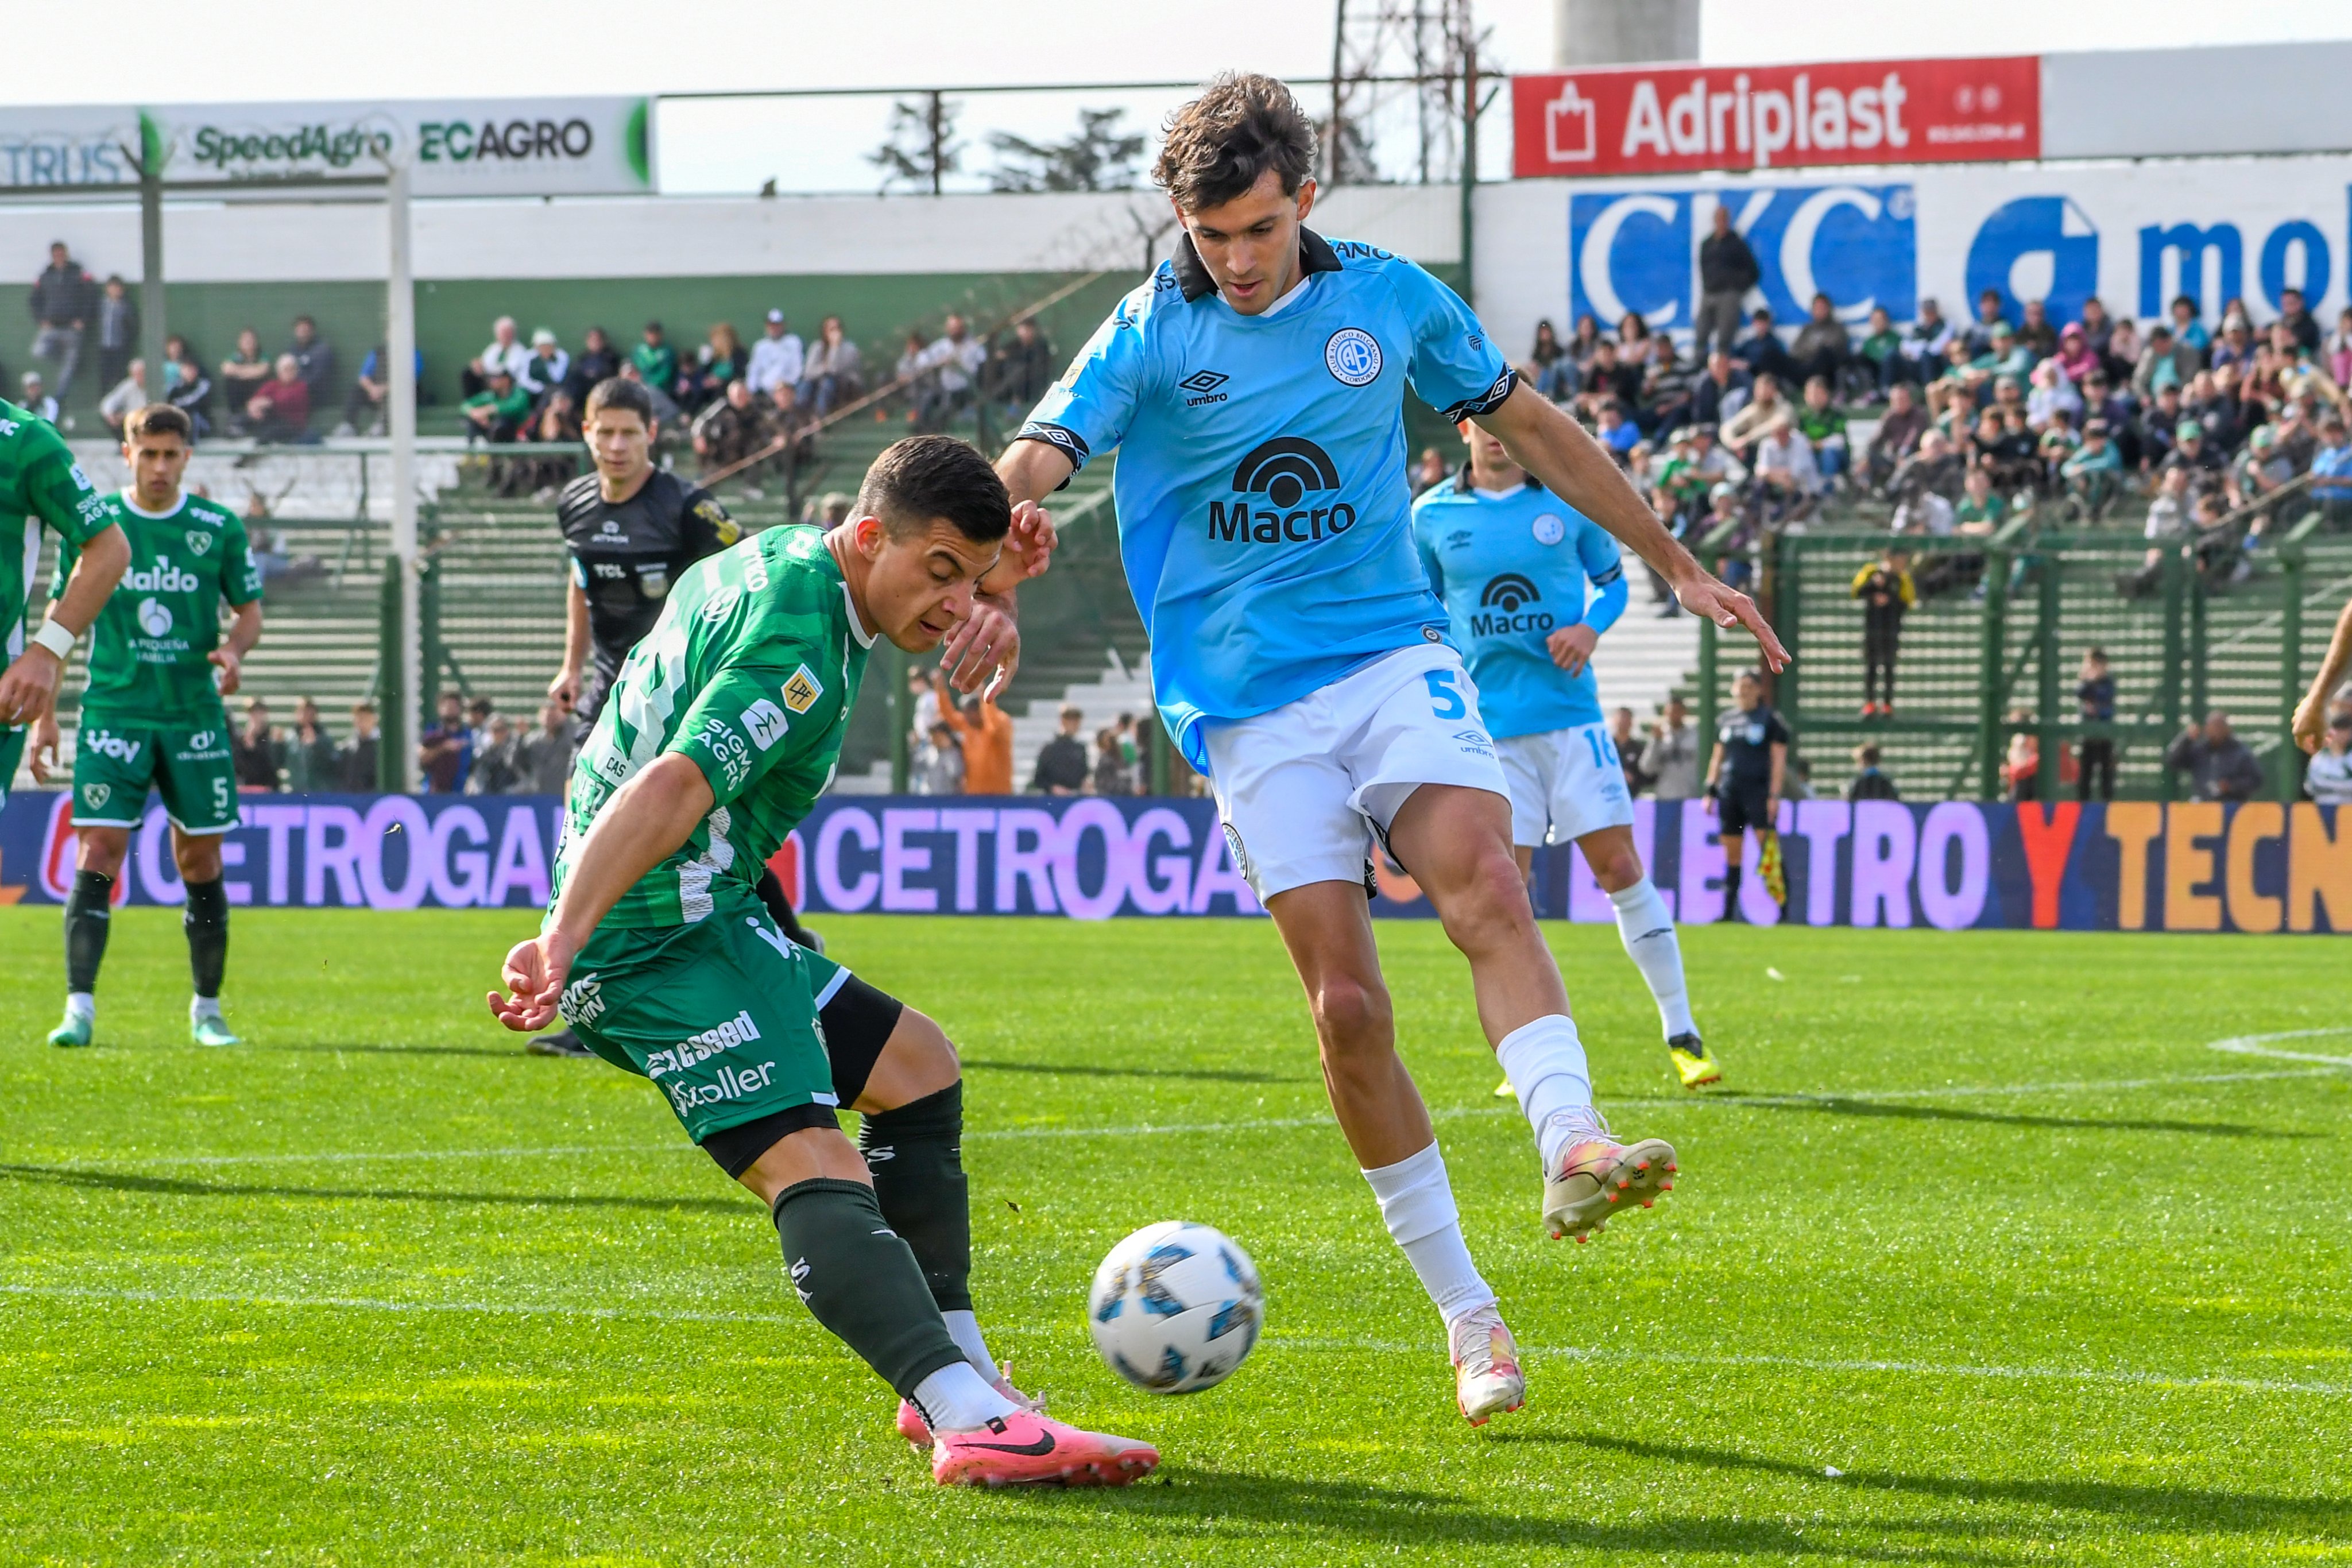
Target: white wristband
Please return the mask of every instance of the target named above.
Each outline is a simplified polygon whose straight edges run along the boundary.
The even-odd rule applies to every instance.
[[[29,640],[31,644],[48,649],[61,663],[68,661],[78,635],[52,618],[44,621]]]

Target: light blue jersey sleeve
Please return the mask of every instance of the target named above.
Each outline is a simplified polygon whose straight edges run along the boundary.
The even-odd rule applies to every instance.
[[[1412,334],[1412,351],[1406,376],[1417,395],[1452,423],[1498,408],[1517,383],[1517,373],[1487,339],[1480,321],[1459,296],[1419,266],[1399,258],[1389,263],[1385,271]]]
[[[1588,519],[1581,519],[1577,546],[1579,560],[1593,590],[1581,620],[1597,633],[1606,632],[1619,620],[1628,604],[1629,588],[1623,567],[1621,548],[1613,537]]]
[[[1050,386],[1015,438],[1043,441],[1061,451],[1078,469],[1097,452],[1112,450],[1123,441],[1147,381],[1149,352],[1144,338],[1139,293],[1123,301],[1083,347],[1061,379]]]

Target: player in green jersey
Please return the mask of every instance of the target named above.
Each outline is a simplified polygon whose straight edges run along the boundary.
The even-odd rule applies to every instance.
[[[166,402],[138,409],[125,420],[123,449],[133,484],[110,503],[131,549],[132,564],[101,610],[94,630],[73,770],[73,823],[79,833],[77,872],[65,918],[68,995],[64,1020],[47,1037],[53,1046],[87,1046],[94,1037],[94,988],[109,935],[111,895],[152,786],[162,794],[185,894],[184,924],[193,967],[192,1038],[206,1046],[236,1045],[218,1002],[227,948],[228,906],[222,876],[221,837],[240,821],[224,697],[238,688],[242,660],[262,634],[261,577],[239,517],[225,507],[185,493],[181,483],[194,444],[189,414]],[[44,716],[35,728],[35,775],[46,779],[58,736],[54,716]],[[66,593],[77,550],[70,543],[60,553],[55,593]],[[226,599],[233,617],[224,638],[219,607]]]
[[[97,492],[54,427],[21,408],[0,400],[0,651],[5,672],[0,674],[0,804],[4,804],[26,746],[26,728],[48,713],[71,644],[94,619],[129,561],[128,546],[105,498]],[[41,626],[27,632],[26,605],[43,526],[81,552],[75,571]]]
[[[953,1051],[935,1025],[784,937],[755,891],[762,868],[832,779],[871,645],[881,635],[905,650],[929,650],[974,622],[975,596],[1044,566],[1050,528],[1028,507],[1020,550],[1004,551],[1013,518],[1001,483],[980,453],[946,436],[922,436],[895,444],[868,470],[852,517],[829,531],[780,527],[693,565],[672,587],[656,624],[629,653],[576,763],[554,897],[540,936],[512,948],[489,1008],[509,1028],[529,1031],[561,1013],[594,1052],[660,1086],[689,1136],[770,1207],[794,1287],[813,1312],[901,1395],[900,1431],[929,1448],[938,1481],[1122,1483],[1150,1471],[1156,1450],[1045,1419],[942,1321],[952,1302],[968,1310],[969,1218],[960,1159],[961,1092]],[[836,1108],[845,1099],[866,1115],[859,1154],[840,1131]],[[865,1019],[839,1018],[844,996],[864,997]]]

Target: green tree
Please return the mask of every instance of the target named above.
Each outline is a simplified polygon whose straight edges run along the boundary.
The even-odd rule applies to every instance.
[[[1080,110],[1078,132],[1066,141],[1039,143],[1009,132],[992,132],[989,140],[1000,161],[989,175],[992,189],[1000,192],[1113,191],[1134,188],[1138,182],[1137,162],[1146,143],[1144,134],[1119,135],[1123,109]]]
[[[962,106],[934,92],[916,101],[898,100],[893,104],[889,133],[885,142],[866,158],[883,172],[882,190],[897,187],[940,193],[945,177],[959,171],[964,144],[954,140],[955,123]]]

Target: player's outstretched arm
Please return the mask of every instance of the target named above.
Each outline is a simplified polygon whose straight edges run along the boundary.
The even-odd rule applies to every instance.
[[[130,563],[130,548],[121,526],[110,525],[81,544],[63,592],[48,607],[47,621],[77,639],[87,631]],[[64,654],[35,642],[0,674],[0,723],[27,726],[49,711],[63,668]]]
[[[543,1028],[554,1017],[572,958],[624,893],[684,844],[714,807],[716,799],[699,767],[688,756],[672,752],[659,758],[618,790],[602,810],[570,865],[553,914],[541,936],[516,946],[507,956],[503,977],[509,994],[488,993],[489,1010],[508,1028],[525,1033]]]
[[[1665,578],[1686,611],[1707,617],[1722,627],[1743,626],[1756,638],[1769,669],[1784,669],[1790,657],[1750,599],[1719,581],[1669,534],[1603,448],[1570,417],[1522,382],[1494,412],[1475,417],[1477,423],[1502,441],[1513,458],[1557,495],[1606,529]]]

